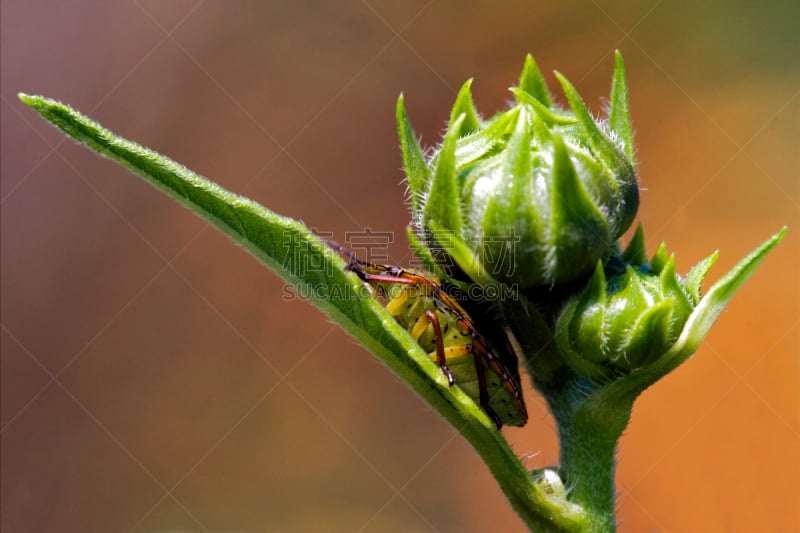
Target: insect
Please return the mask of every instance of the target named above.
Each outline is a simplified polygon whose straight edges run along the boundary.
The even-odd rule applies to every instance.
[[[527,420],[527,413],[521,390],[515,358],[510,361],[499,354],[508,352],[496,352],[484,336],[478,332],[472,319],[454,297],[446,289],[447,285],[432,275],[395,266],[375,264],[363,261],[350,251],[332,241],[327,241],[329,245],[347,257],[349,261],[346,270],[354,272],[371,290],[393,317],[429,355],[436,362],[452,387],[455,383],[482,408],[499,429],[504,425],[523,426]]]

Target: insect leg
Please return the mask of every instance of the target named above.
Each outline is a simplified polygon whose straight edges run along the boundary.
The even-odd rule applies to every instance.
[[[450,386],[454,385],[455,381],[453,376],[446,364],[446,360],[442,334],[438,317],[433,311],[428,310],[424,313],[433,326],[437,358],[437,362],[440,368],[447,378]]]
[[[502,422],[498,416],[489,405],[489,399],[487,383],[485,372],[485,368],[481,359],[479,352],[473,350],[474,363],[479,386],[479,397],[481,406],[489,417],[492,419],[498,430],[502,428]]]

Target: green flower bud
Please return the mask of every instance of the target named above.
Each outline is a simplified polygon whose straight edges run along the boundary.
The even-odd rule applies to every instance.
[[[624,68],[621,56],[617,54],[609,113],[605,120],[595,122],[574,87],[556,72],[571,109],[562,109],[554,104],[535,61],[528,55],[518,86],[511,89],[516,98],[511,108],[483,121],[474,108],[470,89],[472,79],[466,82],[459,93],[451,113],[449,126],[441,146],[427,160],[417,143],[400,97],[396,111],[415,229],[441,267],[458,278],[461,272],[474,281],[481,281],[480,271],[499,281],[527,288],[573,282],[588,277],[598,260],[607,255],[614,242],[631,225],[639,203]],[[454,245],[469,250],[468,258],[449,253]]]
[[[608,378],[628,374],[671,357],[673,364],[665,365],[666,372],[693,353],[733,293],[766,254],[782,237],[784,232],[779,233],[739,264],[713,287],[705,297],[701,295],[701,283],[717,258],[716,252],[691,269],[684,278],[675,273],[675,255],[667,257],[665,245],[661,245],[650,261],[646,261],[643,232],[640,226],[626,251],[616,254],[604,265],[598,262],[593,275],[582,291],[565,305],[556,322],[555,337],[557,350],[563,359],[578,373],[591,378]]]

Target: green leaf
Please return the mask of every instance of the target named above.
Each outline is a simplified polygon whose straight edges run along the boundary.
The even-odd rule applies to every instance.
[[[632,163],[634,160],[634,151],[632,125],[630,116],[628,92],[625,69],[623,59],[621,53],[617,50],[615,53],[615,67],[611,89],[610,102],[609,125],[612,130],[620,137],[624,145],[626,155]]]
[[[396,107],[396,118],[401,151],[414,211],[418,210],[421,197],[426,191],[430,177],[430,173],[412,127],[405,111],[403,94],[399,95]]]
[[[758,266],[783,238],[788,228],[785,227],[733,267],[728,273],[715,283],[693,311],[672,351],[678,363],[687,358],[695,352],[727,304],[736,292],[753,273]]]
[[[18,98],[68,135],[99,153],[125,166],[225,233],[297,289],[372,352],[456,428],[474,446],[494,475],[511,504],[530,528],[537,531],[582,530],[587,519],[580,508],[568,502],[552,500],[533,482],[509,445],[480,408],[459,387],[448,387],[446,379],[438,367],[400,325],[394,321],[377,300],[369,296],[355,275],[344,271],[345,261],[301,223],[274,213],[253,201],[230,192],[164,156],[118,136],[66,105],[48,98],[20,94]]]

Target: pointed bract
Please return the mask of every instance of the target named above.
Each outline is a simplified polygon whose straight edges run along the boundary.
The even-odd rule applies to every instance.
[[[637,227],[634,235],[621,256],[623,260],[630,264],[637,265],[644,265],[647,261],[645,246],[645,240],[643,227],[641,223]]]
[[[553,189],[550,208],[550,242],[555,248],[555,267],[562,275],[576,277],[581,273],[589,271],[596,260],[606,249],[609,241],[608,226],[605,217],[591,199],[578,176],[562,138],[554,133],[553,138],[554,151],[553,174]]]
[[[519,88],[535,98],[539,102],[545,106],[552,107],[552,99],[547,88],[547,86],[539,68],[531,54],[527,54],[525,60],[524,66],[519,81]]]
[[[694,306],[684,290],[681,283],[678,278],[676,271],[675,257],[672,253],[659,275],[662,298],[675,300],[675,313],[679,316],[688,316],[692,311]],[[679,325],[675,323],[676,331],[680,331]]]
[[[417,257],[424,265],[426,269],[434,273],[439,277],[443,277],[443,273],[435,261],[429,249],[424,245],[422,241],[417,235],[412,226],[407,226],[406,230],[406,234],[410,247]]]
[[[516,246],[516,242],[540,241],[541,215],[537,209],[537,205],[530,179],[532,171],[531,136],[528,113],[524,108],[520,108],[514,130],[505,148],[500,161],[500,171],[494,188],[497,192],[490,195],[486,203],[481,225],[485,246],[478,252],[483,253],[485,259],[499,258],[492,270],[502,278],[510,272],[514,272],[516,265],[509,263],[512,259],[519,265],[526,269],[525,275],[537,275],[540,269],[536,257],[530,257],[529,251],[519,248],[509,248]]]
[[[616,196],[617,200],[612,204],[614,208],[613,219],[615,223],[611,228],[611,233],[614,239],[618,238],[632,223],[638,209],[639,195],[635,169],[633,162],[629,160],[605,134],[592,117],[584,102],[572,84],[560,73],[556,72],[557,77],[561,84],[570,106],[583,129],[588,145],[595,157],[603,161],[611,170],[615,178],[614,185],[617,190]]]
[[[615,53],[615,67],[610,96],[609,125],[612,130],[617,134],[624,144],[626,155],[630,161],[634,161],[634,151],[632,125],[630,116],[628,91],[624,63],[621,53],[617,50]]]
[[[581,315],[581,310],[577,302],[573,301],[567,305],[559,317],[555,327],[554,338],[559,357],[577,374],[595,380],[606,379],[609,372],[604,366],[585,357],[586,352],[581,349],[581,343],[574,340],[573,335],[570,331],[570,325],[575,321],[576,317]],[[587,329],[590,336],[589,343],[596,345],[596,338],[598,331],[592,331]],[[589,353],[596,354],[600,350],[593,350]],[[577,349],[573,349],[573,344],[577,345]]]
[[[450,115],[450,122],[454,122],[460,115],[464,114],[464,119],[461,125],[460,131],[458,133],[458,137],[462,137],[477,130],[480,126],[480,120],[474,105],[471,92],[471,86],[473,79],[469,78],[463,85],[458,94]]]
[[[667,257],[666,244],[662,242],[650,261],[650,269],[653,274],[660,274],[665,265],[667,261]]]
[[[668,300],[659,303],[647,309],[645,313],[641,316],[632,329],[629,342],[623,356],[616,358],[614,362],[626,369],[633,369],[646,364],[656,359],[668,349],[670,341],[669,337],[670,325],[673,313],[673,302]]]
[[[518,118],[519,108],[513,108],[512,110],[493,119],[480,130],[460,139],[456,147],[456,158],[460,166],[467,165],[494,152],[513,131]]]
[[[529,105],[544,122],[551,125],[556,124],[561,125],[574,124],[578,122],[573,115],[550,108],[540,102],[530,94],[516,87],[508,89],[516,96],[518,104],[522,104]]]
[[[423,222],[433,221],[446,230],[455,232],[456,236],[460,234],[462,225],[461,203],[456,178],[455,149],[459,131],[465,117],[462,113],[450,126],[447,132],[441,149],[438,155],[438,159],[427,200],[424,207]]]
[[[528,114],[522,109],[518,116],[514,131],[506,147],[502,168],[504,176],[510,177],[509,184],[513,195],[519,195],[528,196],[527,192],[530,182],[529,176],[531,171],[531,134]]]
[[[602,159],[610,166],[615,168],[627,165],[629,165],[618,151],[616,147],[603,133],[591,115],[586,105],[574,87],[561,73],[556,71],[555,74],[562,86],[565,95],[578,121],[582,126],[590,147],[595,154]]]
[[[577,309],[583,319],[575,322],[575,331],[569,332],[578,340],[577,344],[578,350],[590,360],[596,362],[603,360],[606,356],[601,349],[586,349],[592,346],[602,346],[606,331],[605,324],[606,306],[597,304],[597,302],[606,302],[606,279],[602,263],[598,261],[597,267],[589,281],[577,299]]]
[[[421,197],[426,191],[430,175],[424,156],[415,136],[413,129],[409,121],[405,110],[403,93],[401,93],[398,99],[396,107],[396,118],[401,151],[405,171],[411,196],[413,211],[419,209]]]
[[[686,276],[685,286],[688,293],[696,306],[702,298],[701,290],[703,281],[711,267],[714,265],[719,255],[718,250],[690,269]]]

